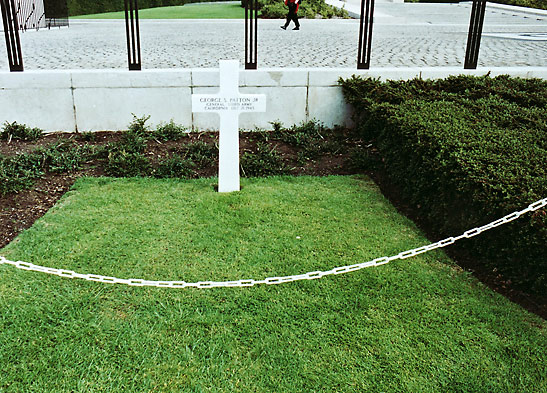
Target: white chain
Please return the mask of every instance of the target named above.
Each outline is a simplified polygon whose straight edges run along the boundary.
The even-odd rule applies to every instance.
[[[526,209],[509,214],[502,218],[480,227],[469,230],[456,237],[450,237],[428,245],[402,252],[394,256],[378,258],[367,262],[341,267],[337,267],[327,271],[316,271],[298,275],[278,277],[271,277],[260,280],[249,279],[233,281],[204,281],[192,283],[181,281],[153,281],[141,279],[123,279],[92,274],[81,274],[74,271],[45,267],[21,261],[13,262],[0,255],[0,265],[4,264],[11,265],[19,269],[44,273],[67,278],[77,278],[91,281],[114,284],[122,284],[130,286],[164,287],[171,288],[186,288],[190,287],[199,288],[230,287],[250,287],[261,284],[273,285],[302,280],[314,280],[325,276],[343,274],[359,270],[364,268],[386,264],[394,260],[409,258],[432,250],[450,245],[463,238],[470,238],[478,235],[483,232],[515,220],[525,213],[535,211],[547,206],[547,197],[529,205]]]

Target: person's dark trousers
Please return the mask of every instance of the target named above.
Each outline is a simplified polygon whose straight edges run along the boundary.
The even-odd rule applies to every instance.
[[[292,4],[294,5],[289,4],[289,11],[286,19],[285,28],[289,25],[291,21],[293,21],[295,25],[295,26],[298,30],[300,26],[298,19],[298,17],[296,11],[296,5]]]

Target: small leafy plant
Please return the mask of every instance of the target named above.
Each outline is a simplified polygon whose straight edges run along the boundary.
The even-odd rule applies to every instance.
[[[92,156],[93,149],[88,146],[81,147],[67,142],[60,142],[47,147],[41,147],[29,153],[16,155],[9,157],[0,157],[0,194],[4,195],[10,192],[17,192],[32,186],[34,180],[42,176],[47,172],[64,173],[79,169],[84,162]]]
[[[6,157],[0,156],[0,195],[4,195],[11,192],[17,192],[32,186],[34,180],[43,174],[38,156],[26,155],[19,155],[12,157]]]
[[[158,166],[153,172],[153,176],[157,178],[190,178],[194,177],[195,171],[194,173],[195,164],[193,161],[183,158],[179,156],[171,156],[165,160],[161,161]]]
[[[120,152],[131,153],[143,153],[146,147],[147,140],[150,138],[151,134],[149,127],[145,124],[151,116],[138,117],[133,114],[134,119],[130,124],[128,130],[124,132],[120,142],[113,146],[112,145],[113,150],[119,150]]]
[[[94,132],[83,132],[78,135],[78,139],[81,141],[88,142],[95,142],[97,139],[97,134]]]
[[[218,160],[218,153],[219,155],[218,147],[201,141],[197,141],[189,143],[183,148],[181,153],[185,158],[194,162],[200,166],[204,166],[211,165]]]
[[[41,157],[42,166],[52,172],[62,173],[80,169],[83,162],[85,162],[91,155],[93,149],[88,146],[82,147],[65,142],[60,142],[46,148],[40,148],[33,153]]]
[[[150,128],[145,123],[150,119],[150,115],[146,116],[138,117],[134,114],[132,114],[133,116],[133,120],[129,125],[128,129],[128,133],[138,135],[142,137],[146,137],[149,136],[150,132]]]
[[[11,123],[6,122],[3,127],[0,133],[0,139],[7,140],[15,140],[34,141],[40,138],[43,134],[43,130],[38,128],[31,128],[23,124],[19,124],[15,121]]]
[[[146,176],[150,173],[151,165],[149,159],[141,153],[135,152],[117,151],[109,154],[108,160],[105,165],[105,172],[108,176],[117,177],[129,177]]]
[[[256,151],[252,152],[246,152],[241,156],[240,165],[243,176],[248,177],[270,176],[277,175],[282,175],[288,173],[288,170],[276,148],[264,143],[260,142],[256,146]]]
[[[179,140],[184,137],[188,135],[188,129],[180,125],[175,124],[172,119],[169,123],[161,123],[158,125],[156,130],[152,132],[152,137],[157,140],[162,141],[175,141]]]
[[[297,160],[300,165],[304,165],[307,162],[315,159],[323,154],[335,154],[344,150],[344,138],[339,127],[332,130],[328,129],[321,123],[315,120],[313,120],[296,125],[288,129],[284,129],[280,123],[276,122],[272,123],[274,129],[272,133],[274,137],[283,142],[300,149],[297,154],[298,158]]]

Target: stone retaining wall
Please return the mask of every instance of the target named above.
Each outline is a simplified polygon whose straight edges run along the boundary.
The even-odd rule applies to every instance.
[[[172,120],[187,127],[201,130],[218,129],[219,121],[216,114],[192,114],[191,109],[191,94],[196,93],[214,93],[218,91],[219,69],[189,69],[185,70],[152,70],[133,72],[124,70],[72,71],[27,71],[20,73],[0,72],[0,123],[15,121],[50,132],[61,131],[70,132],[77,131],[124,130],[133,118],[132,113],[138,116],[151,115],[149,124],[154,125]],[[547,67],[532,68],[524,67],[469,70],[436,67],[432,68],[387,68],[362,71],[347,69],[261,69],[257,71],[240,70],[240,93],[267,94],[267,113],[244,113],[240,115],[240,128],[250,130],[256,127],[271,129],[271,121],[279,121],[288,126],[316,118],[327,126],[340,125],[351,126],[351,109],[345,102],[337,80],[356,74],[384,79],[408,79],[420,76],[425,79],[443,78],[452,75],[462,74],[483,75],[489,72],[493,76],[503,74],[528,78],[547,78]]]

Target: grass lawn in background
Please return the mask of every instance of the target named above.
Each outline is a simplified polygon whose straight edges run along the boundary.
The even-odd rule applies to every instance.
[[[547,323],[478,283],[438,250],[417,257],[343,275],[280,285],[248,288],[183,289],[136,288],[72,280],[0,266],[0,392],[100,391],[109,392],[315,392],[546,392]],[[96,178],[79,180],[57,205],[0,253],[9,259],[89,273],[129,278],[194,281],[268,277],[303,273],[367,261],[429,243],[410,221],[398,214],[368,177],[286,177],[242,179],[242,192],[222,195],[213,191],[215,179],[173,180]]]
[[[139,19],[244,19],[244,9],[239,4],[229,3],[207,4],[194,3],[181,6],[172,6],[152,8],[139,10]],[[125,14],[123,10],[118,12],[114,12],[86,15],[72,16],[71,19],[125,19]]]

